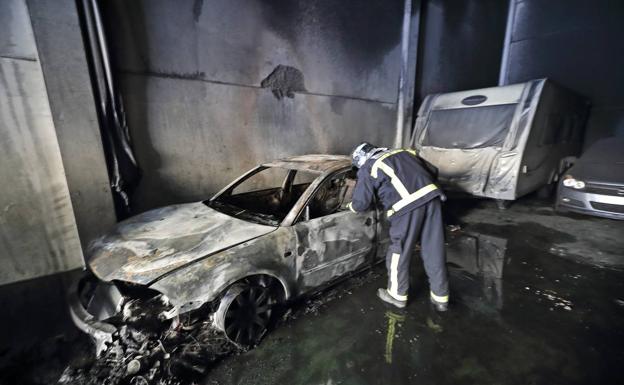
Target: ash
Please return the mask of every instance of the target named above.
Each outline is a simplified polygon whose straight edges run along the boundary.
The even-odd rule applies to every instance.
[[[113,341],[97,359],[83,366],[70,366],[65,369],[58,383],[62,384],[149,385],[162,385],[195,384],[218,362],[227,356],[245,351],[229,340],[222,332],[215,329],[206,315],[198,314],[193,318],[187,316],[182,320],[164,323],[154,317],[158,313],[151,311],[144,311],[126,318],[113,337]]]
[[[79,360],[65,369],[58,383],[64,385],[101,385],[179,385],[196,384],[206,377],[212,368],[226,357],[247,351],[229,340],[224,333],[214,328],[210,319],[213,309],[208,309],[184,316],[176,322],[163,323],[158,317],[164,308],[156,299],[153,303],[132,302],[124,308],[124,318],[119,320],[118,332],[113,335],[113,341],[99,358],[86,362]],[[313,294],[292,305],[289,310],[283,313],[277,327],[307,314],[317,314],[322,307],[333,300],[352,294],[352,290],[377,280],[382,276],[379,268],[358,274]]]

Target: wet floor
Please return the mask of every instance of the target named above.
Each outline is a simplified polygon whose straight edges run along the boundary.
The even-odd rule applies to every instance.
[[[441,315],[432,310],[428,302],[428,288],[420,259],[413,259],[411,300],[407,309],[400,311],[383,304],[375,296],[376,289],[386,284],[385,269],[381,266],[343,282],[306,301],[300,301],[273,332],[255,349],[206,364],[203,384],[332,384],[624,384],[624,222],[555,213],[548,204],[532,200],[523,200],[505,211],[498,211],[491,201],[455,201],[446,203],[447,250],[450,269],[451,301],[450,311]],[[79,367],[85,364],[72,362],[89,356],[83,338],[72,337],[75,331],[50,343],[43,341],[37,352],[27,354],[9,369],[0,369],[0,384],[52,384],[67,365]]]
[[[585,222],[576,229],[559,228],[523,218],[522,222],[513,224],[507,218],[519,217],[524,208],[512,209],[497,221],[470,223],[470,212],[455,220],[462,228],[448,234],[452,296],[451,311],[442,315],[435,313],[428,304],[426,279],[419,258],[413,262],[411,302],[405,311],[399,311],[384,305],[375,296],[376,289],[385,283],[385,272],[379,266],[356,285],[346,282],[332,291],[334,299],[316,306],[306,315],[306,304],[295,311],[296,316],[271,333],[256,350],[224,359],[204,380],[204,384],[561,384],[624,384],[624,272],[618,267],[597,267],[584,262],[583,256],[571,255],[572,246],[563,255],[554,245],[578,245],[586,237],[598,242],[603,235],[590,233],[604,225],[620,233],[623,237],[604,240],[604,247],[624,258],[624,228],[621,222],[575,218],[561,219]],[[554,215],[546,210],[543,215]]]

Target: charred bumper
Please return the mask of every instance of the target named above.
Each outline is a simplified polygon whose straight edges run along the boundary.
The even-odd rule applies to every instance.
[[[111,312],[118,312],[122,297],[114,285],[101,282],[96,282],[92,277],[85,275],[71,286],[69,293],[68,300],[70,315],[74,323],[79,329],[87,334],[94,340],[97,355],[106,349],[106,343],[112,343],[112,336],[117,330],[116,326],[103,321],[111,316]]]
[[[111,343],[115,340],[117,331],[124,326],[131,326],[138,329],[147,328],[159,329],[176,323],[178,319],[177,308],[171,305],[167,297],[159,292],[140,285],[117,281],[105,282],[98,279],[94,276],[87,274],[73,285],[68,298],[70,314],[75,325],[93,339],[96,347],[96,352],[99,356],[107,347],[107,343]]]

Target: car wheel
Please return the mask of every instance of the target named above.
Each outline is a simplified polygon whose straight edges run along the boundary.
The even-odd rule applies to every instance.
[[[231,286],[222,298],[218,309],[215,315],[215,320],[218,328],[222,330],[230,340],[242,346],[249,347],[256,345],[266,333],[272,324],[275,311],[274,307],[279,303],[279,298],[271,284],[263,284],[263,280],[252,280],[248,279]]]

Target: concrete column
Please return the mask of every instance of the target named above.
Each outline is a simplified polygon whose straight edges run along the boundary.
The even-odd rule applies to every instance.
[[[75,0],[27,0],[28,7],[47,90],[51,109],[73,207],[83,249],[87,247],[89,242],[115,224],[116,220],[103,148],[85,50]]]

